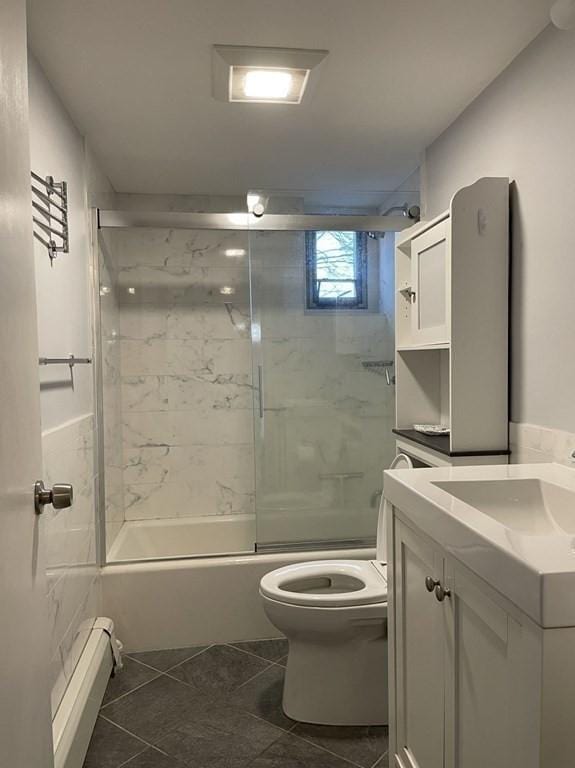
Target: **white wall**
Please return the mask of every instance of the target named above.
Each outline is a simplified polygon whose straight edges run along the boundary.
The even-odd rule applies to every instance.
[[[575,282],[575,261],[571,225],[575,203],[575,32],[563,32],[549,26],[467,109],[427,150],[423,174],[422,192],[426,218],[448,207],[450,197],[460,187],[484,175],[509,176],[512,180],[512,214],[511,419],[515,422],[523,422],[575,432],[575,410],[573,390],[575,363],[573,332],[575,328],[575,302],[572,295]],[[489,297],[486,297],[486,313],[489,309]]]
[[[92,618],[99,613],[99,583],[96,559],[96,492],[94,395],[92,365],[75,367],[73,385],[68,366],[52,366],[40,369],[43,463],[43,476],[46,483],[69,482],[74,486],[74,505],[59,512],[47,506],[44,514],[46,550],[53,712],[57,707],[88,635]],[[68,181],[69,207],[70,253],[59,255],[51,267],[46,248],[35,240],[35,259],[39,346],[41,356],[93,355],[92,316],[90,286],[91,264],[88,204],[113,207],[114,193],[106,178],[99,172],[95,158],[85,149],[85,143],[36,61],[29,58],[30,142],[32,169],[41,176],[51,175],[58,181]]]

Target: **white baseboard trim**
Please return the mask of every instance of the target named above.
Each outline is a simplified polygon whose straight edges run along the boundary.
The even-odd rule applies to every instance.
[[[116,641],[104,627],[95,627],[91,632],[53,721],[54,768],[82,768],[90,740],[114,662],[111,643]],[[107,623],[113,634],[113,623],[109,620],[97,619],[96,624]]]

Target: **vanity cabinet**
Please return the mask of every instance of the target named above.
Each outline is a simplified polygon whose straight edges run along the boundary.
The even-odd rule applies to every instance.
[[[416,530],[394,513],[394,537],[390,608],[390,632],[394,635],[390,647],[391,710],[390,727],[390,768],[561,768],[574,765],[572,751],[568,762],[555,753],[553,760],[543,757],[544,751],[542,684],[544,633],[527,617],[424,534]]]

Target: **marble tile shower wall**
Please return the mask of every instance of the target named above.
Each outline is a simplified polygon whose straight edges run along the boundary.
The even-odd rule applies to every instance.
[[[115,231],[114,244],[119,262],[124,508],[125,520],[169,517],[253,513],[254,501],[253,438],[248,246],[246,233],[203,231],[136,229]]]
[[[120,301],[118,281],[118,269],[113,253],[113,242],[109,234],[101,231],[98,254],[100,279],[99,291],[100,297],[100,314],[102,370],[103,441],[104,445],[104,507],[106,527],[106,547],[109,552],[124,521],[122,431],[120,348]]]
[[[45,484],[49,487],[65,478],[72,481],[74,488],[74,505],[68,509],[58,510],[46,505],[43,516],[45,520],[49,630],[51,658],[52,710],[55,712],[74,670],[86,641],[95,617],[99,614],[98,569],[96,563],[94,520],[96,472],[94,462],[94,416],[89,414],[42,433]]]

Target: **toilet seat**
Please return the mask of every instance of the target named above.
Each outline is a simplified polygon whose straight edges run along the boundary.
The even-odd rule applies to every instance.
[[[265,597],[278,602],[302,606],[331,608],[387,603],[386,565],[360,560],[324,560],[292,564],[266,574],[260,581],[260,593]]]

